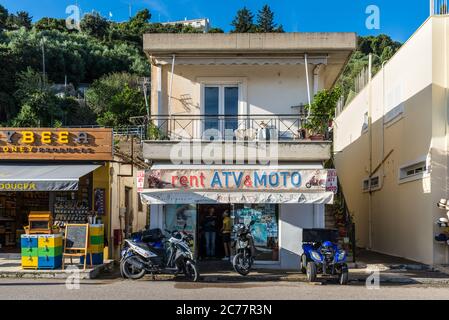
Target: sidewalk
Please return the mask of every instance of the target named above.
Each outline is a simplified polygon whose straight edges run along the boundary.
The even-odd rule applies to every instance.
[[[22,269],[21,264],[21,254],[0,254],[0,278],[25,278],[48,279],[64,279],[73,274],[74,273],[68,273],[64,270],[44,270]],[[108,259],[104,264],[91,267],[87,266],[86,270],[83,270],[83,265],[76,265],[80,270],[80,279],[93,279],[99,276],[103,272],[113,268],[113,261]]]
[[[348,262],[349,269],[349,279],[350,283],[356,283],[365,284],[368,277],[375,272],[379,273],[380,284],[416,284],[439,285],[449,285],[449,267],[447,273],[442,270],[426,265],[405,259],[364,250],[358,250],[357,263]],[[234,271],[230,262],[224,261],[199,261],[198,266],[202,282],[253,282],[280,281],[307,282],[306,276],[297,270],[285,270],[253,269],[248,276],[241,276]],[[324,277],[318,276],[319,281],[315,284],[336,282],[333,277]],[[171,275],[156,275],[154,280],[172,280],[175,278]]]

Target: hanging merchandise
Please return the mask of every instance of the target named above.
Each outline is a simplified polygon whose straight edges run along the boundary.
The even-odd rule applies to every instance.
[[[449,207],[447,205],[447,199],[442,198],[437,204],[437,207],[441,209],[448,210],[449,210]]]

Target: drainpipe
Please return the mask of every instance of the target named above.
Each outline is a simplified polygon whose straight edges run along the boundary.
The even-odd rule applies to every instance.
[[[173,82],[174,68],[176,56],[174,53],[172,57],[171,74],[169,88],[169,93],[168,110],[168,114],[171,114],[171,104],[172,96]]]
[[[369,189],[368,198],[369,196],[368,202],[369,206],[368,210],[369,240],[369,250],[373,249],[372,248],[372,194],[370,186],[371,182],[372,164],[372,103],[371,99],[372,93],[372,82],[371,84],[372,76],[372,54],[369,55],[368,77],[369,75],[368,94],[368,117],[369,151]]]
[[[309,107],[311,105],[310,85],[309,79],[308,62],[308,55],[306,52],[304,55],[305,63],[306,79],[307,89],[307,93]],[[308,119],[310,115],[310,107],[308,110],[307,118],[305,119]]]

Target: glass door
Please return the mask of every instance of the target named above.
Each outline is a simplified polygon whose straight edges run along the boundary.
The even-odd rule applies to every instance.
[[[208,85],[204,87],[204,114],[205,116],[203,128],[203,133],[207,130],[206,136],[211,137],[219,136],[219,137],[224,138],[227,129],[233,131],[238,129],[239,97],[239,89],[238,85]]]

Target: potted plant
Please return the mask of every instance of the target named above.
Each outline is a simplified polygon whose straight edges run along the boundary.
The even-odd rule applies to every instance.
[[[341,90],[338,86],[330,90],[325,89],[320,91],[314,96],[314,100],[310,105],[306,105],[305,108],[308,114],[308,116],[304,125],[304,128],[308,130],[309,139],[314,140],[324,140],[329,126],[331,125],[333,117],[335,113],[335,109],[340,98],[341,94]]]

